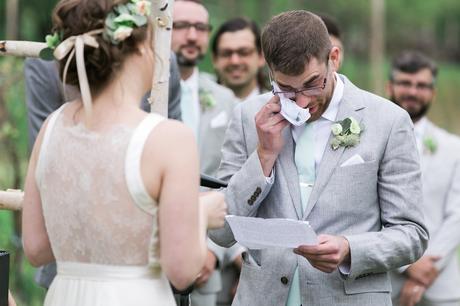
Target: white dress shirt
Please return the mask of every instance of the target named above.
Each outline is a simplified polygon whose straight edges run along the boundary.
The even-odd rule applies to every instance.
[[[415,123],[414,124],[414,130],[417,146],[420,155],[424,154],[423,153],[423,145],[424,147],[423,141],[427,120],[425,116]]]
[[[319,165],[322,159],[325,150],[328,143],[329,137],[331,133],[331,127],[336,121],[340,103],[343,96],[344,84],[339,75],[335,73],[336,85],[334,89],[332,98],[328,107],[318,120],[307,124],[312,124],[314,129],[315,137],[315,162],[316,176],[318,173]],[[298,126],[291,125],[291,132],[295,143],[302,133],[305,128],[305,123],[304,125]]]
[[[191,110],[192,114],[190,115],[194,116],[194,121],[197,126],[190,126],[195,133],[197,138],[198,136],[199,125],[200,119],[200,112],[199,89],[199,73],[198,68],[195,68],[192,74],[189,78],[185,80],[181,80],[181,86],[183,89],[186,85],[190,91],[191,95],[187,100],[192,102],[187,109]],[[184,99],[181,99],[181,103],[184,103]],[[181,108],[184,109],[184,107]]]

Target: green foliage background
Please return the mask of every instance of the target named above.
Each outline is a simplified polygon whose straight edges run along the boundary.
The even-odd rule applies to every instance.
[[[385,47],[387,55],[386,72],[390,57],[405,48],[418,49],[435,58],[440,65],[436,101],[430,113],[431,119],[441,126],[460,135],[460,108],[457,101],[460,91],[460,13],[460,2],[456,0],[386,0],[385,9]],[[290,9],[306,9],[327,14],[336,18],[341,27],[345,49],[345,60],[342,72],[360,87],[370,89],[372,77],[368,61],[370,26],[370,0],[203,0],[210,12],[211,21],[215,29],[224,21],[232,17],[243,15],[255,19],[261,26],[273,15]],[[38,287],[33,280],[34,271],[24,259],[18,238],[14,234],[13,212],[0,211],[0,248],[8,250],[12,253],[10,283],[19,305],[41,305],[44,297],[44,290]],[[7,120],[0,122],[0,139],[6,134],[14,145],[21,162],[21,186],[23,183],[28,156],[27,126],[23,80],[21,79],[0,92],[9,115]],[[57,1],[53,0],[27,1],[19,0],[19,10],[20,14],[18,23],[20,39],[42,41],[51,28],[51,10]],[[11,162],[7,154],[4,142],[0,140],[0,190],[12,187],[13,177]],[[23,64],[21,59],[0,58],[0,86],[13,77],[22,75]],[[5,38],[6,0],[0,0],[0,39]],[[213,71],[208,55],[201,65],[202,70]]]

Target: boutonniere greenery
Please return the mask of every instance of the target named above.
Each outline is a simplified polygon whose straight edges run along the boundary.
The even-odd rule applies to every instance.
[[[210,91],[208,91],[200,89],[199,92],[199,98],[200,104],[202,109],[205,110],[213,108],[216,104],[216,99],[215,101],[214,97]]]
[[[438,144],[437,143],[435,139],[431,136],[428,136],[423,139],[423,144],[425,151],[426,151],[431,154],[432,154],[436,153]]]
[[[360,135],[364,129],[364,127],[360,125],[358,121],[352,117],[348,117],[341,121],[339,121],[332,125],[331,130],[334,136],[330,143],[333,150],[337,150],[340,147],[344,147],[346,148],[356,146],[360,141]]]

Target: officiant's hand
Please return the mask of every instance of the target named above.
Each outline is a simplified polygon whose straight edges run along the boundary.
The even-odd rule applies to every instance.
[[[295,253],[304,257],[309,261],[312,266],[321,271],[328,273],[335,271],[341,263],[350,263],[350,253],[348,240],[342,236],[322,235],[318,235],[318,245],[309,246],[305,245],[300,246],[293,251]]]
[[[290,123],[280,114],[281,108],[279,97],[273,96],[260,110],[255,117],[255,121],[259,142],[257,151],[264,174],[268,177],[278,156],[284,145],[282,134],[282,130]]]
[[[227,206],[224,199],[224,195],[219,192],[213,191],[211,192],[204,192],[200,194],[199,201],[203,209],[205,216],[204,216],[207,221],[207,229],[215,229],[223,227],[225,223],[225,217],[227,213]]]
[[[214,271],[216,267],[216,265],[217,259],[215,255],[212,251],[208,249],[207,253],[207,257],[204,266],[200,272],[195,282],[195,287],[200,287],[204,285],[209,279]]]
[[[403,287],[402,287],[400,295],[399,304],[401,306],[413,306],[417,304],[421,299],[426,290],[426,287],[416,281],[415,281],[411,279],[407,279],[404,283]]]
[[[425,255],[408,267],[405,273],[412,279],[420,283],[426,287],[429,287],[435,280],[439,276],[439,272],[434,263],[442,257],[437,256]]]

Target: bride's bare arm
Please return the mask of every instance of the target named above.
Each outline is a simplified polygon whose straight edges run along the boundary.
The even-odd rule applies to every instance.
[[[34,266],[40,266],[55,260],[54,259],[45,225],[39,191],[35,179],[36,165],[43,137],[48,121],[46,120],[41,129],[36,139],[29,163],[25,184],[25,191],[22,215],[22,232],[24,252],[30,263]]]
[[[168,278],[177,289],[184,289],[193,282],[204,264],[206,252],[206,221],[198,203],[199,179],[198,152],[192,131],[179,122],[167,121],[160,124],[151,134],[146,144],[142,159],[143,170],[142,175],[151,195],[158,199],[160,207],[159,212],[160,256],[162,267]]]

